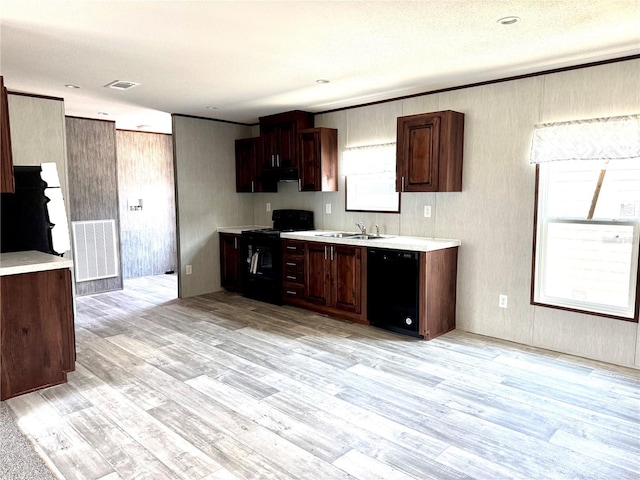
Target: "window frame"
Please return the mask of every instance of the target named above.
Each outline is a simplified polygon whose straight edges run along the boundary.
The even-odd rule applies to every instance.
[[[394,164],[392,169],[384,170],[376,170],[374,161],[374,171],[361,171],[344,173],[345,181],[345,212],[381,213],[398,214],[401,212],[401,195],[396,189],[396,164],[397,160],[396,153],[396,142],[389,142],[387,143],[375,143],[352,147],[348,147],[343,150],[343,163],[345,159],[347,152],[360,150],[365,152],[368,150],[375,153],[377,149],[389,149],[390,154],[393,158]],[[360,202],[350,206],[349,187],[349,182],[352,181],[352,188],[355,180],[363,180],[367,177],[372,177],[384,175],[386,173],[389,178],[389,186],[393,188],[393,193],[397,196],[390,208],[386,209],[369,208]],[[349,163],[350,167],[346,170],[353,170],[353,165],[356,164],[352,159]]]
[[[532,265],[530,299],[530,304],[532,305],[585,314],[637,323],[639,322],[640,304],[640,252],[636,256],[635,295],[635,303],[633,311],[633,317],[618,315],[581,308],[554,304],[536,300],[536,288],[538,284],[538,278],[539,272],[536,270],[538,241],[539,236],[538,231],[540,204],[540,183],[541,179],[540,164],[536,164],[535,177],[534,212],[533,231]],[[618,225],[633,224],[639,224],[634,231],[634,241],[637,242],[638,230],[640,230],[640,222],[603,222]],[[604,223],[600,221],[581,220],[578,223]],[[576,223],[576,222],[568,219],[567,222],[557,222],[560,223]],[[640,250],[637,246],[636,252]]]

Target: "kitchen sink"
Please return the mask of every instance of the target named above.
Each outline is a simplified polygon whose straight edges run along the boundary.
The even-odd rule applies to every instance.
[[[390,236],[386,236],[371,234],[356,234],[351,236],[348,238],[354,239],[369,240],[387,238],[391,238]]]
[[[328,233],[316,234],[316,236],[328,237],[333,238],[350,238],[355,236],[358,235],[354,233],[342,232],[337,232],[335,233]]]
[[[349,239],[368,240],[384,238],[391,238],[388,236],[377,235],[371,234],[361,234],[345,232],[338,232],[334,233],[326,233],[316,234],[316,236],[326,237],[333,238],[344,238]]]

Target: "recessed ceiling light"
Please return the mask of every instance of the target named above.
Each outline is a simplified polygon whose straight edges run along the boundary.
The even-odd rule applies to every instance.
[[[80,86],[79,86],[72,84],[66,84],[65,87],[71,89],[80,89]]]
[[[320,79],[316,80],[316,83],[321,84],[325,84],[330,83],[330,80],[324,79]]]
[[[109,83],[103,86],[110,88],[120,90],[126,90],[134,87],[140,85],[140,83],[128,81],[119,80],[115,80],[115,81]]]
[[[215,106],[207,105],[209,106],[205,106],[206,109],[211,110],[216,110],[219,108]]]
[[[104,112],[97,112],[98,115],[108,116],[109,114],[110,113]]]
[[[511,25],[517,23],[520,19],[519,17],[515,16],[509,16],[501,18],[496,22],[502,25]]]

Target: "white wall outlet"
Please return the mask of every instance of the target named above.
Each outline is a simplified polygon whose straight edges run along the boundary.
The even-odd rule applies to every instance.
[[[326,204],[325,205],[325,210],[326,214],[331,214],[331,205],[332,204],[328,203]]]
[[[192,265],[186,265],[186,275],[191,275],[192,273]]]
[[[266,205],[266,211],[269,212],[271,211],[271,203],[267,202]]]
[[[499,295],[499,306],[500,308],[504,308],[506,309],[508,305],[508,296],[506,295],[501,295],[503,294]]]
[[[428,205],[427,205],[425,206],[424,207],[424,217],[426,218],[430,218],[431,216],[431,211],[432,207]]]

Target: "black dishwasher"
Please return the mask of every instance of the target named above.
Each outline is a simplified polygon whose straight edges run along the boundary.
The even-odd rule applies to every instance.
[[[419,252],[373,248],[368,248],[367,269],[367,303],[368,319],[371,325],[408,335],[420,337],[419,328]]]

